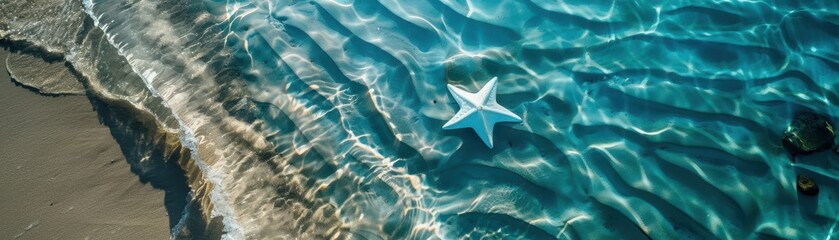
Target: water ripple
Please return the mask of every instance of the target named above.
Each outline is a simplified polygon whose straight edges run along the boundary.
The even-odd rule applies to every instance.
[[[99,34],[111,48],[74,48],[78,57],[67,60],[82,67],[101,55],[99,64],[114,62],[118,71],[103,66],[82,70],[93,78],[92,90],[106,96],[117,96],[160,119],[196,156],[201,178],[209,183],[211,214],[224,217],[229,238],[304,238],[429,239],[474,238],[671,239],[836,238],[838,166],[833,155],[818,155],[829,161],[792,163],[779,141],[794,112],[809,110],[834,118],[839,115],[836,80],[839,76],[839,54],[834,46],[839,33],[839,3],[832,1],[526,1],[430,0],[426,1],[296,0],[248,1],[208,0],[182,4],[153,0],[140,0],[127,3],[87,0],[84,7],[88,19],[75,41],[90,45],[84,36]],[[443,131],[441,127],[458,109],[447,93],[447,83],[473,91],[498,76],[498,102],[524,118],[521,124],[501,124],[495,129],[496,148],[488,149],[468,130]],[[794,181],[797,173],[807,173],[820,183],[822,193],[815,200],[797,196]],[[39,34],[23,23],[2,20],[0,35],[32,39]],[[34,41],[53,50],[56,40]],[[68,35],[61,31],[46,31],[47,35]]]

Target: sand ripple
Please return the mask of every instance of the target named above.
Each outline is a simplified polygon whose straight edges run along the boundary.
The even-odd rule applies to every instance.
[[[181,144],[191,148],[202,179],[213,186],[207,195],[213,206],[212,214],[224,217],[229,238],[300,238],[468,238],[679,239],[836,238],[839,167],[835,154],[825,153],[792,161],[780,144],[781,135],[795,112],[806,110],[837,117],[839,58],[835,46],[838,4],[831,1],[785,2],[608,1],[597,4],[590,1],[394,1],[390,0],[240,1],[209,0],[188,3],[142,0],[125,3],[85,0],[84,11],[115,52],[109,55],[125,63],[132,77],[121,84],[145,89],[136,96],[115,94],[155,114],[181,136]],[[523,117],[524,122],[495,127],[496,147],[489,151],[471,131],[443,131],[441,127],[458,109],[444,87],[451,83],[474,91],[495,75],[499,78],[497,102]],[[815,199],[797,195],[794,184],[796,173],[807,173],[820,183],[822,193]],[[102,80],[94,89],[108,95],[119,82]]]

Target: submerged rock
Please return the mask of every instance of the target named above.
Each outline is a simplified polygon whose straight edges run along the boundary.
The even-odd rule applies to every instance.
[[[799,154],[805,154],[821,150],[829,149],[834,142],[835,134],[834,130],[830,121],[819,115],[812,113],[802,113],[797,115],[785,132],[782,142],[785,149],[794,155]]]
[[[812,195],[817,195],[819,192],[819,188],[817,184],[811,179],[808,177],[802,175],[798,175],[797,177],[796,184],[798,191],[805,195],[814,196]]]

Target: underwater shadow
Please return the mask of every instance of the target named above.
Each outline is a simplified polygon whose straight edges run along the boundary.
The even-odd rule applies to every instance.
[[[190,191],[185,173],[177,163],[181,155],[179,146],[175,148],[166,144],[164,136],[156,135],[153,128],[148,128],[152,122],[138,117],[137,111],[132,108],[128,103],[119,104],[115,102],[108,103],[94,96],[88,91],[86,95],[101,124],[108,127],[112,136],[118,144],[122,153],[131,168],[131,172],[138,176],[141,183],[150,184],[155,188],[164,191],[164,205],[167,211],[170,231],[179,222],[189,200],[188,196]],[[65,57],[61,54],[49,52],[44,48],[25,41],[17,41],[5,39],[0,39],[0,48],[14,53],[31,55],[42,59],[50,63],[63,62]],[[37,88],[22,84],[15,79],[11,79],[15,86],[23,88],[44,97],[58,97],[69,96],[74,94],[55,94],[43,92]],[[65,67],[89,90],[86,79],[69,64],[65,62]]]
[[[210,218],[203,215],[204,211],[199,199],[193,197],[186,173],[180,166],[180,161],[188,161],[190,157],[190,151],[182,147],[177,136],[162,132],[152,116],[136,109],[129,103],[118,100],[110,101],[104,101],[88,92],[87,96],[98,116],[101,123],[109,127],[111,135],[117,142],[126,160],[129,164],[132,172],[138,176],[140,182],[164,191],[164,205],[166,209],[169,221],[169,229],[172,239],[190,239],[213,240],[220,239],[224,233],[223,217]]]
[[[71,63],[65,61],[64,54],[51,52],[44,48],[24,40],[13,40],[0,38],[0,48],[13,53],[32,55],[40,58],[49,63],[64,62],[64,65],[70,72],[85,88],[87,97],[101,124],[108,127],[112,136],[119,146],[122,153],[129,165],[131,172],[138,176],[140,183],[149,184],[156,189],[164,191],[164,204],[169,222],[169,230],[172,239],[220,239],[223,234],[223,219],[219,217],[210,218],[203,215],[203,208],[197,199],[193,198],[186,173],[180,166],[179,162],[189,160],[190,152],[181,146],[177,136],[162,132],[153,116],[139,110],[129,102],[121,100],[106,100],[95,95],[90,89],[89,80],[74,68]],[[43,92],[36,88],[22,84],[13,79],[11,81],[16,85],[44,97],[62,97],[76,94],[55,94]]]
[[[138,116],[137,111],[118,104],[110,104],[88,94],[88,98],[101,123],[108,127],[112,136],[117,142],[126,160],[130,164],[131,172],[138,176],[140,182],[164,191],[164,205],[168,214],[170,230],[179,222],[190,199],[189,195],[190,189],[185,173],[177,163],[181,156],[180,146],[174,147],[167,144],[167,137],[156,133],[155,129],[147,127],[142,118]]]

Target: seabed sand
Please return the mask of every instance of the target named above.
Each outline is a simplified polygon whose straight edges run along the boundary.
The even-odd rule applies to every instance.
[[[164,192],[139,181],[138,176],[132,173],[119,146],[110,133],[108,127],[101,124],[88,98],[81,96],[46,97],[16,86],[10,79],[3,65],[0,75],[0,195],[0,239],[168,239],[170,219],[164,206]],[[5,59],[8,53],[0,49],[0,59]]]

